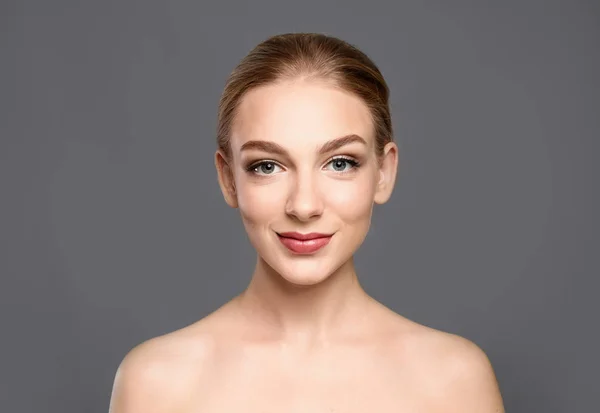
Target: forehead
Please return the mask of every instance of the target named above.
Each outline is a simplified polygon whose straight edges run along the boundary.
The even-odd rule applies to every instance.
[[[241,101],[237,111],[235,122],[232,128],[231,145],[234,152],[244,143],[250,140],[269,140],[289,148],[318,146],[326,141],[352,133],[360,135],[372,146],[374,142],[373,125],[369,109],[360,98],[323,81],[296,80],[263,86],[250,90]]]

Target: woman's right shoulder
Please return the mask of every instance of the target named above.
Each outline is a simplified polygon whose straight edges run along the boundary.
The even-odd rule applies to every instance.
[[[110,413],[126,413],[143,411],[147,413],[170,411],[178,411],[189,395],[190,386],[194,385],[200,373],[204,372],[215,351],[214,336],[206,322],[202,320],[191,325],[175,331],[146,340],[128,351],[118,366],[114,380],[110,404]]]

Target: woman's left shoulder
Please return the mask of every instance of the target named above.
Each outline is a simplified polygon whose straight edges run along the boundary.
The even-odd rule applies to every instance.
[[[415,333],[413,338],[421,351],[426,352],[427,359],[434,359],[437,363],[441,363],[444,367],[452,371],[457,370],[482,369],[490,366],[490,362],[484,350],[474,342],[467,338],[456,334],[434,329],[425,326],[421,331]]]
[[[450,371],[469,369],[485,369],[491,367],[490,362],[485,352],[474,342],[462,336],[433,328],[416,322],[389,310],[381,319],[385,321],[386,331],[392,331],[389,349],[401,356],[414,360],[418,360],[421,368],[424,361],[430,360],[433,368],[443,368]]]
[[[481,347],[471,340],[459,335],[423,326],[415,326],[407,339],[408,343],[402,347],[407,348],[416,362],[415,369],[424,378],[423,382],[431,394],[435,394],[446,403],[446,408],[456,405],[457,411],[472,411],[496,413],[504,412],[499,386],[491,363],[487,355]]]

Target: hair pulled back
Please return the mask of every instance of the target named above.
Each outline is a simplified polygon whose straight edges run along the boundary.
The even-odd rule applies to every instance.
[[[375,143],[377,154],[381,155],[385,144],[393,140],[393,135],[389,104],[389,89],[379,69],[367,55],[352,45],[338,38],[318,33],[287,33],[273,36],[260,43],[245,56],[229,76],[220,100],[218,111],[217,144],[227,158],[230,158],[230,136],[237,109],[243,96],[250,90],[254,88],[283,81],[301,78],[325,80],[339,88],[355,95],[362,99],[369,109],[375,130]]]

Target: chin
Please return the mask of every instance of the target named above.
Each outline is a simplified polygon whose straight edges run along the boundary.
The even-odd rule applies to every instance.
[[[322,283],[334,275],[352,256],[351,252],[346,248],[342,248],[335,242],[330,243],[321,250],[311,254],[294,254],[286,249],[277,241],[277,244],[260,243],[256,243],[255,247],[264,265],[272,271],[275,276],[280,278],[286,282],[298,286],[312,286]]]
[[[272,266],[273,270],[284,280],[292,284],[300,286],[310,286],[319,284],[331,277],[335,271],[336,266],[329,262],[325,256],[320,259],[310,258],[306,260],[300,259],[293,259],[293,261],[284,259]]]
[[[283,271],[279,273],[282,279],[291,284],[299,286],[311,286],[319,284],[328,279],[331,274],[322,274],[295,272],[289,272]]]

